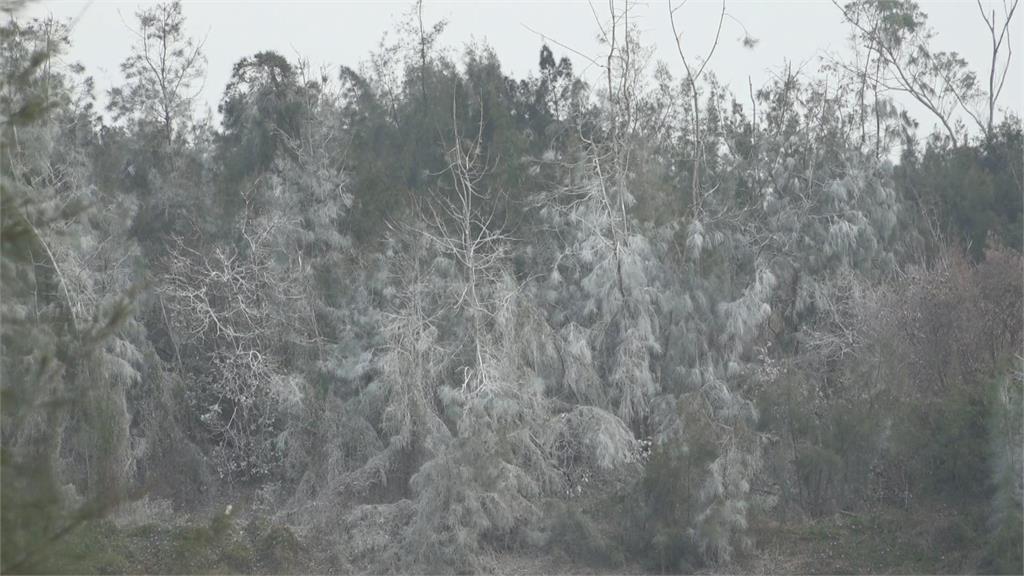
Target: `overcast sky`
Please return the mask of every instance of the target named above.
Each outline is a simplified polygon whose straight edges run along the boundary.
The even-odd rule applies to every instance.
[[[190,35],[204,39],[208,62],[207,81],[200,99],[214,111],[234,62],[261,50],[275,50],[292,59],[300,55],[316,66],[358,65],[412,5],[411,1],[366,1],[336,0],[296,2],[244,0],[183,1]],[[841,54],[848,48],[848,31],[837,8],[828,0],[751,1],[727,0],[727,13],[736,20],[726,19],[721,43],[709,67],[739,95],[746,96],[748,76],[755,88],[766,82],[787,60],[813,74],[825,53]],[[457,48],[472,40],[484,41],[494,48],[507,73],[520,78],[537,69],[541,38],[538,33],[584,54],[599,56],[598,28],[587,0],[541,0],[425,1],[425,22],[446,18],[449,24],[442,38],[443,45]],[[102,91],[121,82],[119,64],[129,52],[135,13],[143,3],[132,1],[50,0],[31,5],[24,16],[51,15],[78,19],[72,37],[71,59],[83,63]],[[986,29],[974,0],[925,0],[920,2],[937,34],[935,48],[960,52],[979,74],[987,73],[990,47]],[[641,25],[644,42],[654,46],[654,58],[668,63],[678,75],[682,70],[669,26],[667,0],[637,2],[632,17]],[[684,50],[695,59],[704,54],[711,44],[722,3],[716,0],[690,0],[676,16],[683,33]],[[1000,104],[1021,113],[1024,109],[1024,34],[1023,13],[1016,15],[1013,38],[1015,57]],[[551,43],[556,57],[567,56],[593,85],[601,72],[570,51]],[[743,26],[759,42],[754,50],[742,48]],[[927,130],[934,122],[919,110],[915,115]],[[1002,3],[986,1],[985,5],[1000,11]],[[596,0],[593,6],[600,12],[608,3]]]

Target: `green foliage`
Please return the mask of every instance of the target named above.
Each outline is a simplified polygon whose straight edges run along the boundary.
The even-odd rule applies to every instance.
[[[1012,574],[1021,572],[1024,561],[1024,542],[1022,509],[1024,509],[1024,469],[1021,464],[1024,451],[1024,376],[1018,359],[1014,372],[997,378],[990,387],[992,407],[989,417],[990,456],[993,491],[989,521],[989,534],[986,553],[986,567],[997,573]]]
[[[553,512],[549,513],[554,517],[549,529],[551,534],[547,542],[547,547],[554,552],[565,555],[574,561],[591,566],[616,568],[622,565],[626,557],[622,541],[615,536],[614,529],[610,530],[580,509],[577,503],[559,503]]]
[[[243,530],[235,526],[235,521],[224,514],[218,514],[206,523],[170,525],[146,524],[135,526],[121,526],[109,520],[91,520],[72,531],[53,546],[51,551],[36,564],[18,572],[23,573],[76,574],[166,573],[197,574],[249,573],[270,574],[300,573],[311,569],[304,546],[287,526],[273,523],[262,517],[253,518]]]
[[[289,527],[271,522],[262,517],[253,517],[243,529],[236,526],[236,520],[228,513],[221,513],[213,516],[207,525],[184,526],[171,530],[166,560],[173,571],[188,573],[292,573],[305,565],[304,548]]]
[[[257,570],[261,572],[280,573],[293,570],[297,567],[302,565],[303,558],[307,553],[304,547],[295,534],[289,527],[277,524],[270,524],[253,520],[247,527],[247,532],[256,534],[253,546],[256,558],[255,562]]]
[[[1005,364],[1020,345],[1021,331],[1016,322],[1001,328],[995,318],[1013,314],[1020,304],[1019,296],[1006,297],[1010,291],[1020,291],[1019,256],[992,252],[990,261],[974,267],[957,257],[931,273],[909,289],[907,305],[917,325],[939,324],[935,327],[946,334],[942,342],[931,340],[932,331],[919,331],[908,340],[910,357],[921,362],[909,373],[911,398],[903,403],[904,411],[896,422],[895,439],[900,445],[898,451],[912,467],[913,475],[929,492],[967,499],[985,497],[990,493],[989,436],[990,421],[996,409],[990,383],[1005,373]],[[987,315],[996,309],[1002,310],[994,316]]]
[[[49,19],[21,26],[13,18],[3,26],[4,72],[9,83],[3,103],[3,153],[0,168],[0,204],[3,208],[0,268],[4,290],[0,352],[3,439],[0,454],[3,480],[2,517],[3,548],[0,563],[5,571],[37,570],[49,552],[82,523],[103,515],[122,493],[128,455],[124,388],[138,375],[131,363],[138,359],[132,342],[124,337],[125,322],[132,316],[130,297],[114,297],[129,288],[117,266],[109,266],[107,278],[100,277],[95,268],[119,250],[96,247],[96,237],[103,226],[100,210],[84,211],[97,200],[88,184],[88,170],[80,142],[62,124],[71,117],[90,125],[89,93],[77,94],[73,83],[81,67],[61,65],[57,56],[68,45],[67,28]],[[91,250],[94,261],[86,259],[82,245]],[[123,228],[104,230],[121,238]]]
[[[219,151],[224,155],[221,161],[227,182],[234,184],[249,176],[257,176],[272,166],[277,155],[285,152],[283,139],[298,136],[303,109],[302,100],[304,90],[315,90],[316,86],[302,87],[296,69],[279,53],[267,51],[244,58],[235,63],[219,109],[223,117]]]
[[[924,490],[957,498],[968,499],[984,495],[988,492],[987,482],[989,473],[987,465],[988,442],[985,433],[990,408],[987,404],[983,390],[976,394],[961,390],[939,402],[931,404],[927,410],[916,411],[901,425],[899,432],[906,445],[901,449],[908,454],[914,454],[914,466],[918,480]]]
[[[1002,122],[986,140],[971,146],[952,147],[931,139],[921,157],[912,156],[900,166],[900,184],[922,209],[935,214],[949,237],[962,244],[976,261],[984,257],[986,249],[1002,245],[1020,252],[1023,248],[1021,216],[1024,211],[1020,192],[1024,184],[1024,171],[1020,118],[1010,117]]]
[[[807,444],[799,446],[794,463],[805,506],[810,510],[817,512],[825,511],[834,506],[828,501],[835,495],[843,461],[838,454],[826,448]]]
[[[883,507],[854,514],[833,514],[810,520],[793,520],[784,524],[769,523],[755,529],[766,571],[814,574],[830,573],[863,574],[890,571],[904,573],[951,574],[986,572],[976,564],[981,543],[979,529],[984,527],[976,511],[951,509],[939,506],[925,506],[908,509]]]
[[[684,435],[654,446],[646,463],[643,478],[639,488],[643,504],[642,519],[633,520],[640,523],[641,530],[635,537],[648,564],[662,571],[687,572],[694,566],[700,566],[706,561],[701,551],[703,534],[698,533],[699,519],[704,510],[701,500],[701,492],[708,467],[716,458],[717,452],[706,424],[701,424],[698,419],[691,420]]]

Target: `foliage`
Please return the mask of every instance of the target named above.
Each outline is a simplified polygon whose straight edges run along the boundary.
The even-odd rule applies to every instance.
[[[1022,495],[1024,491],[1024,476],[1021,472],[1022,430],[1024,407],[1024,396],[1022,396],[1020,362],[1018,357],[1017,364],[1012,372],[997,379],[991,387],[993,397],[989,428],[992,445],[990,457],[994,467],[991,473],[994,491],[989,519],[988,567],[998,573],[1014,573],[1020,570],[1023,562],[1020,543],[1022,538]]]
[[[201,42],[190,39],[179,1],[142,8],[121,84],[110,91],[111,122],[97,115],[85,69],[52,57],[70,44],[66,25],[12,19],[0,29],[3,131],[2,184],[3,568],[58,571],[485,571],[499,558],[542,551],[596,567],[672,571],[744,569],[758,558],[751,535],[774,522],[793,544],[841,542],[864,563],[821,563],[830,568],[938,567],[921,557],[959,539],[956,569],[1020,570],[1020,352],[1022,333],[1020,120],[993,121],[1001,84],[984,85],[959,55],[933,50],[925,12],[912,1],[859,0],[842,8],[859,44],[846,61],[830,57],[817,72],[782,67],[771,81],[739,98],[713,77],[710,49],[699,63],[678,35],[681,68],[654,63],[628,3],[600,14],[601,82],[588,86],[570,60],[543,45],[535,73],[508,78],[492,48],[474,42],[458,53],[443,46],[444,22],[425,22],[419,2],[363,63],[332,72],[264,50],[238,60],[220,101],[220,124],[195,118],[192,107],[206,69]],[[167,504],[151,512],[172,526],[131,526],[91,521],[116,499],[144,493]],[[882,539],[851,539],[857,530],[895,537],[900,518],[926,523],[924,508],[974,511],[961,522],[916,527],[885,565]],[[935,116],[943,130],[918,147],[915,120],[890,95],[906,90]],[[1009,60],[996,16],[983,15],[993,39],[992,73]],[[953,122],[955,109],[976,122],[977,134]],[[187,513],[210,521],[175,524]]]
[[[184,135],[191,120],[192,105],[199,92],[193,85],[205,76],[205,57],[200,50],[203,46],[185,35],[181,1],[173,1],[142,10],[136,14],[139,28],[135,31],[137,41],[130,56],[122,63],[121,68],[127,83],[125,87],[116,87],[110,91],[110,108],[117,119],[127,118],[138,124],[140,130],[156,130],[168,145]]]
[[[922,210],[935,215],[945,225],[943,231],[947,237],[962,244],[976,261],[984,257],[986,249],[1003,246],[1022,251],[1021,221],[1022,206],[1020,191],[1024,185],[1022,178],[1022,144],[1020,120],[1011,117],[999,124],[985,141],[977,146],[954,148],[933,139],[928,142],[924,151],[913,154],[900,166],[900,185]]]
[[[0,264],[4,284],[2,349],[3,442],[1,455],[3,470],[3,570],[35,570],[46,551],[85,521],[102,516],[129,482],[131,465],[125,392],[137,379],[139,333],[133,334],[131,299],[124,262],[133,250],[102,246],[98,235],[123,237],[124,232],[105,218],[103,202],[88,184],[88,165],[76,132],[64,128],[68,119],[92,122],[87,81],[81,93],[75,83],[81,67],[59,65],[58,54],[68,46],[67,27],[48,19],[22,26],[12,19],[2,31],[8,89],[3,104],[3,154],[0,169],[3,249]]]

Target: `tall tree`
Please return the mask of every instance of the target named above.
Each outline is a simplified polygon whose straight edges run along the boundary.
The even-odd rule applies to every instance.
[[[165,144],[172,144],[175,138],[183,136],[192,119],[194,101],[203,87],[196,83],[204,80],[206,59],[202,51],[202,42],[197,42],[187,35],[180,0],[176,0],[141,10],[136,14],[138,29],[132,30],[136,37],[131,54],[120,66],[126,80],[126,86],[113,88],[110,92],[110,108],[116,119],[129,119],[141,129],[155,129],[160,133]]]

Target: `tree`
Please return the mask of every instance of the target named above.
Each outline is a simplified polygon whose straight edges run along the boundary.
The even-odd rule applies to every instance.
[[[906,92],[938,119],[955,149],[963,141],[953,115],[958,109],[972,119],[987,138],[992,134],[995,123],[996,104],[1003,88],[1012,53],[1007,36],[1018,2],[1013,0],[1008,4],[1004,2],[1002,20],[998,20],[994,11],[987,15],[979,0],[978,6],[991,38],[991,58],[986,89],[979,85],[976,73],[968,69],[966,61],[955,52],[933,51],[929,45],[933,33],[927,25],[927,16],[914,1],[906,0],[893,2],[877,0],[858,0],[843,7],[833,0],[843,13],[845,19],[854,27],[857,40],[869,49],[868,59],[864,66],[864,75],[870,74],[872,83],[886,91]],[[975,110],[979,101],[983,103],[983,112]],[[1005,59],[1001,54],[1006,47]]]
[[[178,238],[167,254],[166,271],[158,291],[166,297],[174,330],[186,349],[185,358],[192,359],[185,366],[180,350],[175,350],[178,368],[194,376],[198,385],[189,391],[191,406],[214,442],[217,469],[223,477],[256,478],[268,475],[279,462],[277,444],[286,412],[301,403],[302,389],[295,376],[282,368],[276,354],[282,345],[277,336],[289,333],[289,327],[304,317],[294,304],[301,297],[300,282],[289,247],[277,245],[273,240],[293,225],[283,213],[260,214],[254,209],[251,192],[246,198],[246,210],[238,232],[238,244]]]
[[[986,138],[992,137],[995,125],[996,105],[1004,87],[1006,76],[1010,67],[1012,52],[1008,35],[1014,13],[1019,3],[1018,0],[1013,0],[1008,4],[1004,1],[1002,5],[1003,11],[1001,23],[994,9],[987,15],[982,4],[979,0],[977,4],[983,20],[988,29],[991,43],[991,56],[988,76],[987,103],[985,118],[979,119],[974,113],[970,114],[983,130]],[[1004,46],[1006,50],[1005,59],[1001,56]]]
[[[117,119],[129,119],[141,129],[155,129],[161,134],[165,145],[172,145],[177,137],[184,137],[192,116],[192,106],[203,86],[195,87],[195,83],[205,77],[205,57],[202,52],[202,42],[197,43],[187,35],[180,0],[175,0],[139,11],[136,15],[139,28],[133,31],[136,41],[131,54],[120,66],[128,84],[125,88],[118,87],[111,90],[109,107]]]
[[[675,16],[682,5],[674,7],[669,3],[669,14],[675,43],[686,73],[692,104],[691,110],[693,118],[690,124],[691,131],[693,160],[692,171],[691,210],[696,218],[701,218],[701,201],[703,194],[701,189],[700,170],[700,161],[705,152],[701,148],[704,144],[701,132],[700,109],[700,100],[698,83],[717,47],[726,13],[726,6],[723,0],[721,12],[717,26],[714,41],[707,54],[700,62],[698,67],[691,68],[689,61],[686,57],[682,46],[681,33],[677,31]]]
[[[295,69],[285,58],[274,52],[261,52],[236,62],[218,110],[222,113],[221,147],[227,180],[234,184],[246,176],[257,175],[271,169],[276,158],[289,152],[281,142],[286,138],[298,138],[302,111],[302,87]]]
[[[3,438],[0,448],[3,547],[0,559],[4,571],[48,570],[55,565],[45,552],[85,522],[102,516],[123,496],[132,479],[133,455],[130,444],[126,390],[137,378],[138,353],[131,319],[130,270],[124,263],[135,249],[124,235],[123,220],[106,220],[109,208],[96,193],[79,137],[93,129],[88,92],[76,94],[79,67],[62,65],[57,55],[68,47],[68,27],[52,20],[34,21],[22,26],[13,18],[0,29],[4,57],[5,91],[2,102],[2,155],[0,159],[0,270],[4,294],[0,309],[0,372]],[[101,234],[118,238],[108,247],[98,239]]]
[[[1020,119],[1010,117],[1000,123],[984,141],[974,145],[953,148],[933,139],[928,141],[923,151],[918,155],[907,158],[899,167],[901,192],[914,201],[922,211],[930,213],[940,233],[963,244],[975,260],[983,259],[987,249],[1001,244],[1019,250],[1024,246],[1020,222],[1022,212],[1020,191],[1024,185],[1024,166],[1021,159],[1022,136]]]

